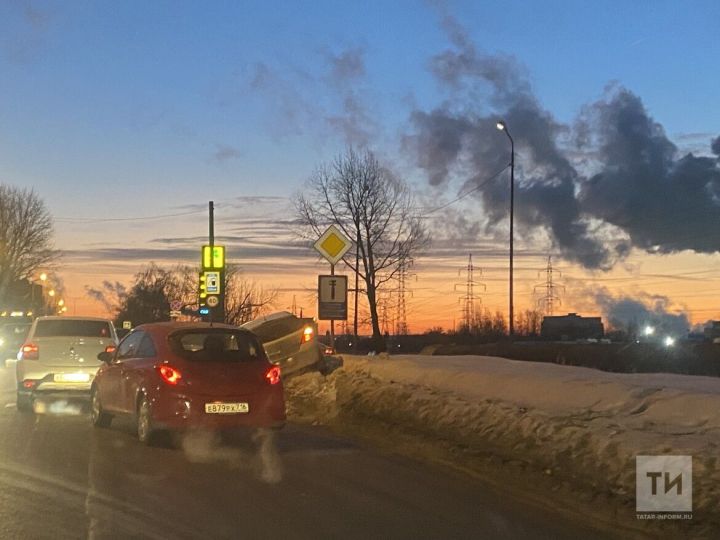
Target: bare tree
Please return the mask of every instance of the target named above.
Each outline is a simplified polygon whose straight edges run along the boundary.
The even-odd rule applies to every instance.
[[[407,184],[381,165],[370,150],[360,154],[350,148],[331,163],[319,167],[311,177],[302,195],[297,198],[296,211],[307,237],[317,238],[329,224],[335,224],[351,239],[355,241],[359,250],[359,265],[355,260],[354,253],[345,257],[342,261],[364,281],[371,321],[375,350],[384,350],[385,346],[378,317],[378,293],[386,283],[395,278],[402,266],[409,267],[418,253],[429,243],[429,236],[422,222],[412,194]]]
[[[9,283],[30,278],[35,271],[53,261],[57,256],[57,252],[52,249],[53,225],[52,218],[43,201],[33,190],[22,189],[0,183],[0,299],[4,299]]]
[[[136,274],[133,285],[129,288],[118,282],[104,281],[100,288],[85,287],[89,296],[102,304],[117,321],[130,320],[136,324],[170,319],[170,302],[178,301],[185,305],[192,305],[198,303],[199,269],[185,265],[179,265],[169,269],[165,269],[151,263]],[[265,288],[242,276],[237,267],[227,266],[225,279],[226,322],[238,325],[257,317],[269,309],[277,297],[277,291]]]
[[[226,270],[226,279],[225,312],[227,324],[239,325],[254,319],[268,311],[276,301],[278,295],[277,290],[265,288],[242,275],[237,267],[229,266]]]

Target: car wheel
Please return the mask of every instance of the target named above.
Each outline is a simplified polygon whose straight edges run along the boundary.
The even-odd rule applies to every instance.
[[[151,406],[146,397],[142,397],[139,403],[136,416],[137,422],[137,434],[139,441],[147,445],[152,445],[155,439],[156,432],[153,427]]]
[[[100,398],[96,388],[93,388],[91,395],[91,416],[92,424],[96,427],[106,428],[110,426],[113,416],[103,411],[100,401]]]
[[[17,393],[16,407],[19,412],[25,413],[29,413],[33,412],[33,404],[32,397],[23,395]]]

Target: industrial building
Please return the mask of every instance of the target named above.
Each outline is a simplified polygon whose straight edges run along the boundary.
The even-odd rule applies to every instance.
[[[705,339],[709,341],[716,342],[716,340],[720,340],[720,321],[711,321],[708,326],[705,327],[704,331]]]
[[[541,337],[544,339],[558,341],[573,341],[587,339],[601,339],[604,335],[604,327],[600,317],[584,317],[580,316],[575,313],[570,313],[564,316],[547,316],[543,318],[541,329]]]

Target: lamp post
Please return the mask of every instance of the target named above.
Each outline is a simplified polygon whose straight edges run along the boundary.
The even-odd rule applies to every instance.
[[[514,220],[514,141],[510,134],[505,122],[501,120],[497,122],[496,126],[499,130],[504,131],[511,143],[511,156],[510,165],[511,169],[510,182],[510,227],[509,250],[509,336],[512,341],[514,332],[514,313],[513,280],[513,266],[514,248],[513,244],[514,236],[513,232]]]

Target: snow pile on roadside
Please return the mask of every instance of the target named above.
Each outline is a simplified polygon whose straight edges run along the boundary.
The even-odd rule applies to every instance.
[[[720,498],[720,468],[718,452],[720,445],[720,378],[662,374],[616,374],[578,367],[516,361],[490,357],[394,356],[374,357],[344,356],[344,367],[326,378],[316,374],[305,375],[288,383],[290,418],[312,417],[314,422],[331,423],[338,415],[398,426],[428,439],[448,441],[472,452],[496,456],[505,461],[518,462],[598,490],[634,500],[636,455],[693,455],[693,505],[697,513],[712,514]]]
[[[302,423],[319,424],[330,424],[336,417],[338,412],[336,384],[336,378],[333,374],[327,378],[316,372],[310,372],[285,379],[284,384],[286,396],[286,412],[289,420]]]

